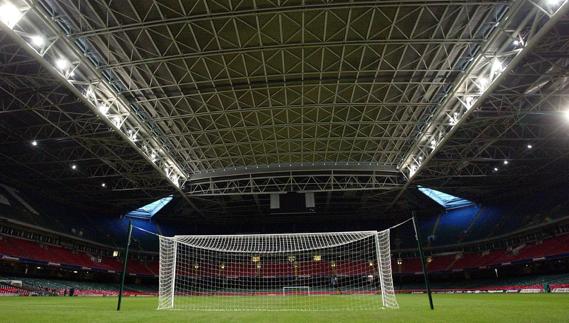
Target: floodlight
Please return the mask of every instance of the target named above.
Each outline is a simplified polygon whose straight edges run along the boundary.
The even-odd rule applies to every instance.
[[[35,35],[30,38],[31,43],[35,46],[40,48],[44,46],[45,42],[45,38],[43,36],[39,35]]]
[[[497,73],[502,72],[504,68],[502,62],[501,63],[499,59],[494,59],[492,63],[492,68],[491,68],[493,73]]]
[[[481,90],[481,91],[485,91],[489,83],[489,79],[485,77],[481,77],[479,78],[478,79],[478,84]]]
[[[61,71],[63,71],[69,67],[69,61],[64,58],[60,58],[55,61],[55,66]]]
[[[137,135],[137,133],[132,129],[130,129],[127,131],[129,139],[134,142],[136,142],[138,140]]]
[[[77,170],[77,165],[76,164],[72,164],[71,167],[72,170]]]
[[[417,170],[417,165],[410,165],[409,168],[409,176],[413,176],[416,172]]]
[[[114,250],[112,255],[114,256],[112,257],[118,257],[119,253],[116,249],[115,252]]]
[[[121,119],[119,116],[116,116],[112,117],[112,123],[118,128],[120,128],[122,120]]]
[[[509,163],[509,161],[508,160],[504,160],[503,163],[504,165],[508,165]]]
[[[106,183],[102,182],[104,183],[101,183],[101,187],[104,188],[106,188],[107,184],[106,186]]]
[[[106,116],[110,108],[110,107],[104,104],[99,104],[97,108],[101,114],[105,115]]]
[[[499,169],[496,167],[493,168],[494,172],[498,172]]]
[[[35,140],[34,139],[31,143],[32,146],[37,146],[38,144],[39,143]]]
[[[93,90],[92,87],[88,87],[86,91],[85,92],[85,96],[90,99],[95,97],[93,96],[95,95]]]
[[[436,147],[437,143],[435,139],[432,139],[430,142],[430,146],[432,150],[433,148],[433,151]]]
[[[527,144],[527,149],[532,149],[533,148],[532,144]]]
[[[0,21],[10,28],[11,29],[17,24],[22,17],[23,15],[22,11],[19,9],[13,4],[9,2],[7,2],[1,5],[0,6]]]
[[[465,102],[466,108],[469,109],[472,107],[472,102],[473,104],[474,97],[470,96],[466,96],[464,100]]]

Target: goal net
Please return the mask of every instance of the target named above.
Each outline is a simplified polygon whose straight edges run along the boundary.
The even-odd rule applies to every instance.
[[[319,233],[238,235],[194,235],[167,237],[160,236],[159,309],[179,309],[227,311],[266,310],[278,311],[291,310],[370,310],[382,308],[398,308],[393,285],[391,262],[389,230],[378,231]]]

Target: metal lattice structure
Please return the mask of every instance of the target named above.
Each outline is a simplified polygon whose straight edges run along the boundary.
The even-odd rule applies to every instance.
[[[366,203],[364,209],[395,206],[407,188],[419,182],[469,193],[503,184],[505,176],[513,186],[525,176],[539,177],[550,163],[560,166],[567,161],[568,149],[559,143],[562,124],[551,128],[547,115],[558,115],[567,94],[567,1],[286,1],[104,1],[10,1],[21,15],[13,24],[1,24],[0,107],[5,117],[0,123],[2,166],[13,170],[14,176],[3,175],[7,182],[17,177],[31,185],[44,182],[63,192],[81,191],[82,198],[127,206],[177,191],[196,212],[229,212],[226,195],[253,195],[257,207],[267,202],[263,194],[296,191],[324,192],[317,198],[329,203],[338,192],[363,191],[355,204]],[[492,170],[506,159],[512,172]],[[37,139],[42,155],[25,144]],[[34,44],[34,35],[43,34],[44,45]],[[80,172],[68,169],[75,162]],[[526,148],[530,142],[536,147],[530,151]]]

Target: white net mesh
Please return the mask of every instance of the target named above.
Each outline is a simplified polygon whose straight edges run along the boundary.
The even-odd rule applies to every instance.
[[[276,311],[291,310],[365,310],[398,307],[393,288],[389,235],[389,229],[378,233],[374,231],[329,233],[193,236],[160,237],[159,309],[226,310],[272,310]]]

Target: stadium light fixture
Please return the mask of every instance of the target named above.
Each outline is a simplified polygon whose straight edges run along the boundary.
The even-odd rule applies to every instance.
[[[504,68],[504,67],[502,63],[499,59],[495,58],[492,63],[492,67],[491,68],[492,74],[498,74],[502,72]]]
[[[104,183],[101,183],[101,187],[104,188],[106,188],[107,184],[106,186],[106,183],[102,182]]]
[[[409,177],[412,177],[414,175],[416,171],[418,166],[415,164],[413,164],[409,166]]]
[[[569,122],[569,110],[567,110],[563,112],[565,118],[567,122],[568,120]]]
[[[72,164],[71,167],[72,170],[77,170],[77,165],[76,164]]]
[[[474,99],[474,97],[470,96],[466,96],[464,100],[465,100],[465,105],[468,111],[472,107]]]
[[[85,94],[84,94],[87,99],[91,100],[95,99],[95,93],[91,85],[86,89]]]
[[[98,107],[97,107],[100,113],[106,116],[110,108],[108,105],[104,104],[99,104]]]
[[[561,0],[546,0],[547,4],[553,6],[557,5],[561,2],[563,1]]]
[[[489,82],[490,82],[488,78],[484,77],[479,77],[478,80],[478,85],[481,92],[483,92],[487,89]]]
[[[35,147],[36,146],[38,146],[38,142],[36,140],[32,140],[34,141],[31,141],[31,145]]]
[[[60,58],[55,61],[55,66],[62,72],[66,70],[70,65],[69,61],[67,59],[63,58]]]
[[[40,35],[35,35],[29,38],[33,46],[34,45],[36,47],[41,48],[45,45],[46,41],[44,37]]]
[[[16,25],[23,16],[23,12],[19,9],[13,4],[9,2],[0,5],[0,21],[11,29]]]
[[[499,168],[498,167],[494,167],[493,170],[494,172],[498,172],[499,170]]]
[[[459,114],[456,112],[454,112],[452,116],[449,116],[449,124],[452,126],[456,126],[454,125],[458,124],[459,118]],[[468,109],[469,109],[468,105],[467,108]]]
[[[527,144],[527,149],[532,149],[533,148],[532,144]]]
[[[114,125],[118,128],[122,127],[121,126],[122,121],[120,116],[113,116],[111,120]]]
[[[137,142],[138,140],[137,133],[138,132],[132,129],[129,129],[127,132],[128,138],[133,142]]]
[[[112,254],[114,258],[115,257],[118,257],[119,253],[117,250],[114,250]]]
[[[435,139],[431,139],[430,144],[430,148],[433,150],[435,150],[437,145],[437,141]]]
[[[156,153],[154,152],[152,152],[150,156],[150,158],[152,162],[156,162],[158,158]]]
[[[504,160],[503,163],[504,165],[508,165],[509,163],[509,161],[508,160]]]

